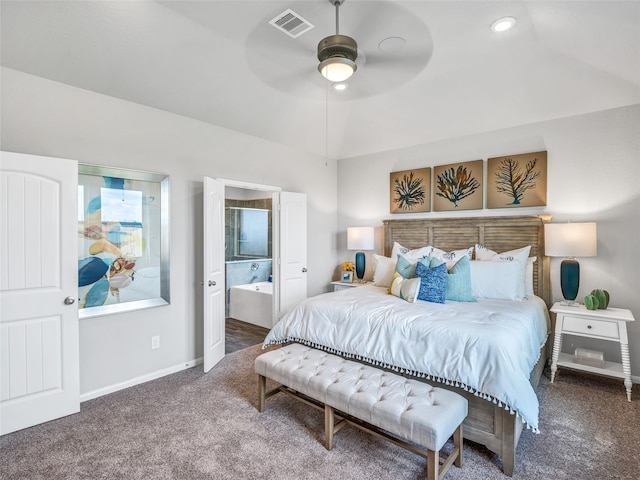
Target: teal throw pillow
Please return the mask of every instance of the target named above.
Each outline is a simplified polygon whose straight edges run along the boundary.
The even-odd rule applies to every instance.
[[[395,271],[400,274],[403,278],[408,279],[412,278],[416,276],[415,274],[416,264],[411,262],[402,255],[398,253],[396,267]]]
[[[472,296],[471,275],[471,271],[469,258],[465,255],[459,260],[455,264],[449,272],[447,281],[446,296],[446,300],[465,302],[474,302],[477,300]]]

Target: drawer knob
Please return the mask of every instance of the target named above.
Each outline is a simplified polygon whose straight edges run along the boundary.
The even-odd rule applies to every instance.
[[[590,329],[593,327],[590,325],[588,325],[587,328]]]

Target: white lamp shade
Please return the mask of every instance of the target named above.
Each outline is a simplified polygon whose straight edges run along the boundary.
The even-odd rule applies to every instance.
[[[560,257],[588,257],[597,255],[597,230],[596,223],[592,222],[585,223],[566,223],[546,224],[544,228],[545,236],[545,253],[547,256]]]
[[[374,235],[374,227],[348,227],[347,232],[347,250],[372,250],[375,248]]]

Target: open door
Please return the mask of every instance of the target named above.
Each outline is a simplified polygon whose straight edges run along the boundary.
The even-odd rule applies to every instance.
[[[203,197],[204,235],[203,249],[204,269],[204,370],[206,373],[225,356],[225,251],[224,228],[225,184],[205,176]]]
[[[275,262],[278,266],[278,275],[276,279],[277,292],[275,305],[276,315],[274,321],[278,319],[288,310],[307,296],[307,208],[306,195],[300,193],[280,192],[273,195],[279,213],[276,217],[279,224],[273,230],[278,232],[277,251],[279,255]]]
[[[246,183],[230,180],[217,180],[205,176],[203,197],[204,235],[203,249],[204,267],[204,369],[206,373],[225,356],[225,306],[226,302],[225,271],[225,186],[273,192],[273,215],[272,236],[273,253],[274,309],[273,322],[277,321],[281,314],[306,297],[307,289],[307,217],[306,194],[281,192],[275,187]]]
[[[80,411],[79,390],[79,326],[77,302],[78,292],[77,224],[78,178],[77,162],[70,160],[2,152],[0,176],[0,276],[0,434],[5,434]]]

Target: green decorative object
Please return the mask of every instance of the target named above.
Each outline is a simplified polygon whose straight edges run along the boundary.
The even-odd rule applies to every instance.
[[[598,309],[607,309],[609,303],[610,297],[608,291],[599,289],[596,289],[592,290],[591,295],[595,296],[598,300]]]
[[[599,302],[598,298],[594,295],[591,295],[591,294],[584,297],[584,301],[585,307],[589,310],[597,310],[599,307]]]

